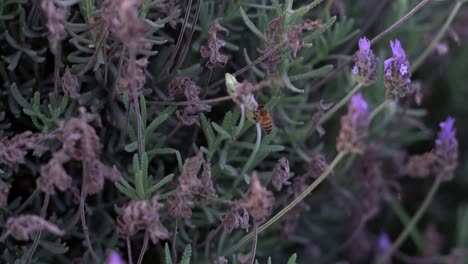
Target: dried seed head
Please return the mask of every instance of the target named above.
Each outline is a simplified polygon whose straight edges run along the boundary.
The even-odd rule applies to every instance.
[[[264,31],[265,49],[263,50],[258,49],[256,50],[262,54],[265,54],[271,50],[277,45],[277,41],[281,33],[282,29],[281,25],[282,23],[282,17],[280,16],[270,21],[267,27]],[[281,59],[281,51],[278,49],[262,60],[261,63],[262,68],[266,71],[267,76],[274,74],[277,70],[279,63]]]
[[[176,195],[169,196],[168,200],[170,205],[169,211],[169,215],[174,218],[187,218],[191,217],[192,213],[192,209],[194,205],[192,201],[188,200],[185,196],[180,194],[176,194]]]
[[[369,114],[368,111],[368,106],[361,93],[358,93],[353,96],[348,107],[348,113],[341,118],[341,128],[339,136],[337,140],[337,150],[341,152],[362,153],[365,149],[366,146],[364,141],[367,139],[368,133],[368,128],[369,124],[368,119]]]
[[[364,86],[368,86],[375,82],[377,75],[377,70],[376,72],[378,59],[374,54],[370,47],[371,43],[367,38],[364,37],[359,40],[359,49],[356,53],[354,58],[355,64],[352,70],[352,73],[355,79]]]
[[[446,121],[439,124],[441,130],[435,143],[435,147],[434,154],[436,157],[435,169],[437,173],[443,180],[447,181],[451,180],[454,176],[454,172],[458,165],[458,142],[455,136],[456,132],[454,125],[455,119],[450,117]]]
[[[0,187],[0,208],[5,208],[7,206],[8,200],[8,190]]]
[[[318,178],[328,167],[328,164],[324,156],[320,154],[315,154],[312,158],[310,162],[305,165],[305,167],[306,175],[311,177],[314,179]]]
[[[201,89],[193,80],[190,76],[182,75],[181,75],[172,80],[169,84],[168,87],[169,96],[173,98],[177,95],[181,94],[185,95],[188,101],[198,101],[199,99],[199,94],[201,90]]]
[[[322,118],[325,114],[325,112],[333,106],[333,103],[324,104],[323,101],[324,100],[321,100],[319,105],[319,109],[314,114],[312,117],[312,121],[316,131],[318,132],[320,137],[322,137],[326,133],[320,122]]]
[[[183,108],[176,111],[176,115],[179,120],[186,126],[190,126],[196,124],[194,125],[200,126],[199,117],[201,112],[210,112],[211,110],[211,106],[207,104],[203,103],[196,103],[198,104],[188,105],[183,107]]]
[[[56,53],[60,51],[61,41],[65,39],[67,35],[63,22],[64,22],[68,14],[67,8],[62,6],[57,5],[54,0],[42,0],[41,7],[45,14],[47,19],[47,23],[46,25],[48,29],[49,33],[49,38],[52,54],[59,55]]]
[[[223,225],[225,233],[226,232],[230,232],[234,229],[236,229],[240,227],[246,231],[248,231],[250,226],[249,223],[249,215],[246,209],[244,207],[242,217],[239,213],[237,207],[236,209],[232,209],[230,212],[221,214],[220,219]]]
[[[289,162],[286,158],[282,157],[275,166],[272,173],[272,183],[274,187],[275,187],[277,191],[281,191],[283,185],[287,186],[291,184],[289,181],[288,182],[290,170],[289,166]]]
[[[149,43],[147,39],[143,35],[148,31],[148,27],[140,18],[140,11],[139,11],[145,2],[144,0],[118,0],[115,2],[118,2],[116,7],[118,12],[118,17],[111,18],[112,23],[111,32],[124,43],[129,47],[134,48],[139,48],[148,47]]]
[[[297,52],[303,47],[304,43],[301,37],[302,32],[307,31],[311,31],[320,27],[321,25],[321,21],[319,20],[315,20],[315,21],[308,19],[306,19],[306,20],[299,24],[295,25],[291,27],[287,34],[288,43],[292,50],[291,53],[291,57],[294,59],[298,58],[297,57]]]
[[[306,190],[308,186],[306,183],[306,177],[304,176],[300,176],[298,177],[294,177],[293,182],[293,184],[288,189],[288,191],[289,193],[294,195],[294,197],[298,197],[301,194]]]
[[[410,175],[408,176],[421,178],[422,177],[428,177],[431,172],[431,168],[432,168],[435,161],[435,157],[433,153],[432,152],[428,152],[420,155],[414,155],[410,156],[407,164],[406,165],[406,172]]]
[[[217,20],[216,20],[210,28],[208,32],[208,46],[202,46],[200,50],[202,58],[209,58],[206,64],[206,68],[212,69],[216,67],[224,67],[228,60],[228,57],[220,52],[220,50],[225,44],[224,40],[218,38],[217,33],[220,32],[226,32],[227,35],[229,32],[228,30],[220,25]]]
[[[70,71],[69,67],[67,67],[64,72],[62,79],[62,87],[64,94],[71,98],[75,99],[79,97],[78,89],[79,83],[77,77],[73,74]]]
[[[201,180],[203,188],[203,192],[209,195],[215,195],[216,193],[213,184],[211,172],[211,163],[207,162],[204,162],[203,167],[202,175],[201,176]]]
[[[138,231],[145,230],[149,235],[153,243],[155,243],[159,240],[168,238],[168,230],[161,224],[159,212],[158,211],[164,206],[157,201],[157,197],[155,196],[150,204],[147,200],[132,201],[127,204],[117,219],[117,225],[118,223],[117,231],[121,237],[129,237],[135,235]]]
[[[38,216],[34,215],[20,215],[20,216],[8,218],[6,225],[7,232],[17,240],[25,241],[29,239],[31,232],[32,232],[44,229],[53,234],[57,236],[62,236],[66,233],[57,226]]]
[[[393,56],[390,58],[384,61],[384,81],[386,89],[386,95],[387,99],[394,100],[398,100],[399,97],[403,97],[407,94],[412,92],[410,64],[407,56],[401,45],[399,39],[394,41],[390,41],[390,45],[392,49]]]
[[[239,206],[244,208],[248,210],[253,219],[257,223],[261,223],[265,221],[267,217],[271,214],[273,204],[275,199],[272,192],[267,190],[266,188],[262,186],[259,180],[256,172],[254,172],[250,179],[250,187],[247,193],[247,198],[239,202]]]
[[[125,69],[123,76],[119,81],[117,89],[117,92],[121,94],[126,93],[136,92],[138,97],[143,93],[143,89],[146,81],[145,71],[148,61],[146,58],[142,58],[135,61],[135,71],[132,75],[132,66],[129,64],[126,65],[124,69]]]
[[[18,164],[25,163],[25,155],[28,150],[43,151],[47,149],[47,148],[40,144],[45,140],[50,139],[54,137],[54,135],[51,135],[39,133],[34,133],[27,131],[13,137],[10,139],[4,138],[0,139],[0,159],[8,165]]]
[[[189,195],[193,193],[200,193],[203,189],[203,185],[201,180],[197,176],[200,171],[202,165],[204,161],[203,152],[199,151],[196,155],[188,159],[183,166],[183,170],[179,179],[178,194]]]
[[[70,158],[62,149],[61,151],[54,153],[50,161],[45,165],[41,166],[40,173],[40,177],[36,181],[38,189],[50,195],[55,194],[55,188],[63,192],[69,189],[72,185],[72,178],[68,175],[63,166],[63,164],[70,160]]]

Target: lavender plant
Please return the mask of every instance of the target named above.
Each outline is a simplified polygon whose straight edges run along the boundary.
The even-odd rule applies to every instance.
[[[0,3],[0,75],[3,83],[0,93],[0,263],[104,263],[108,264],[177,263],[464,263],[468,257],[465,163],[466,156],[464,92],[468,33],[463,26],[468,14],[463,1],[421,1],[261,0],[216,1],[212,0],[7,0]],[[438,123],[441,131],[434,135]]]

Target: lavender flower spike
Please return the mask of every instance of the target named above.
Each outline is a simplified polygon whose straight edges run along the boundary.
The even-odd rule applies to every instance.
[[[376,70],[378,59],[374,54],[370,47],[371,43],[367,38],[364,37],[359,40],[359,49],[356,54],[354,58],[355,64],[352,70],[352,73],[357,82],[364,86],[368,86],[375,82],[377,74],[376,75]]]
[[[458,164],[458,142],[455,136],[456,131],[454,127],[455,118],[448,117],[446,121],[439,124],[441,130],[438,134],[438,137],[435,142],[435,149],[436,163],[435,168],[439,176],[445,181],[452,180],[454,172]]]
[[[109,255],[106,261],[106,264],[126,264],[126,263],[118,253],[114,251],[112,251]]]
[[[369,114],[368,105],[361,93],[357,93],[351,98],[350,103],[348,107],[348,113],[341,118],[341,129],[337,141],[337,150],[340,152],[363,153],[365,149],[365,142],[364,142],[368,135],[369,118]]]
[[[392,57],[384,61],[384,81],[386,89],[386,98],[394,101],[401,97],[405,96],[407,94],[412,92],[411,79],[410,64],[407,56],[401,45],[399,39],[394,41],[390,41],[390,45],[392,49],[393,55]]]

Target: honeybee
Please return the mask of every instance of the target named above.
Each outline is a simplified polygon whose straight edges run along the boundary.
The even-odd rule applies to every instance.
[[[269,134],[272,130],[272,123],[269,111],[266,109],[264,105],[260,104],[258,104],[254,111],[254,115],[256,123],[261,122],[262,130],[267,134]]]

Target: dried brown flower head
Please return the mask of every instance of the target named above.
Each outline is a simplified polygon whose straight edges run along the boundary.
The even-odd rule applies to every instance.
[[[4,189],[5,188],[0,187],[0,208],[5,208],[7,206],[8,200],[8,190]]]
[[[30,233],[32,232],[44,229],[53,234],[57,236],[62,236],[66,233],[55,225],[40,217],[35,215],[20,215],[20,216],[8,218],[6,225],[7,232],[17,240],[21,240],[24,241],[29,240]]]
[[[216,193],[213,184],[211,172],[211,163],[207,162],[204,162],[201,177],[201,181],[204,188],[203,189],[204,192],[209,195],[215,195]]]
[[[73,74],[70,71],[69,67],[67,67],[64,72],[62,79],[62,87],[64,94],[71,98],[75,99],[79,97],[78,89],[79,83],[77,77]]]
[[[290,176],[289,173],[290,173],[289,162],[286,158],[283,157],[278,161],[273,170],[272,175],[272,183],[274,187],[275,187],[277,191],[281,191],[283,185],[287,186],[291,184],[288,180]]]
[[[245,230],[248,231],[250,226],[249,223],[249,215],[246,209],[243,209],[243,213],[242,217],[239,213],[237,207],[236,209],[232,209],[230,212],[221,214],[220,219],[223,225],[225,233],[226,232],[230,232],[234,229],[236,229],[240,227]]]
[[[126,64],[123,78],[120,79],[118,85],[117,90],[119,94],[127,93],[136,92],[139,97],[143,92],[143,90],[146,80],[145,72],[144,71],[149,61],[145,58],[142,58],[135,61],[135,71],[132,75],[132,67],[130,64]]]
[[[368,135],[369,120],[368,119],[369,115],[367,102],[364,99],[361,93],[358,93],[352,96],[348,107],[348,113],[341,118],[341,129],[337,141],[337,150],[340,152],[361,153],[365,151],[366,146],[365,141]]]
[[[329,166],[324,156],[320,154],[317,154],[312,157],[311,161],[307,163],[304,167],[305,171],[306,171],[306,175],[311,177],[314,179],[318,178],[327,168]]]
[[[41,142],[47,139],[51,139],[55,136],[51,134],[34,133],[27,131],[13,137],[9,139],[5,138],[0,139],[0,159],[8,165],[21,164],[25,162],[25,156],[27,151],[30,150],[43,151],[48,149],[42,145],[41,146]]]
[[[51,48],[52,53],[56,55],[60,50],[61,45],[61,41],[65,39],[67,35],[63,22],[64,22],[68,14],[68,11],[66,7],[60,6],[53,0],[42,0],[41,7],[45,14],[47,19],[46,25],[48,29],[49,33],[49,40]]]
[[[212,69],[216,67],[224,67],[227,62],[228,57],[220,52],[220,50],[225,44],[224,40],[218,38],[217,33],[220,32],[226,32],[227,35],[230,32],[226,28],[222,27],[216,19],[211,26],[208,32],[208,46],[202,46],[200,50],[202,58],[209,58],[206,64],[206,68]]]
[[[169,211],[169,215],[174,218],[187,218],[191,217],[192,213],[192,209],[194,205],[192,201],[188,200],[184,195],[178,193],[178,194],[173,195],[168,197],[168,199],[170,206]]]
[[[264,31],[265,50],[258,49],[256,50],[262,54],[264,54],[273,49],[277,45],[277,41],[281,33],[282,28],[281,25],[282,21],[282,17],[280,16],[270,21],[267,27]],[[274,74],[277,70],[281,57],[281,52],[278,48],[278,50],[274,52],[269,56],[268,56],[261,61],[261,67],[265,70],[267,75]]]
[[[407,164],[406,165],[406,170],[409,176],[414,177],[426,177],[430,175],[432,166],[433,166],[435,161],[435,157],[432,152],[428,152],[420,155],[414,155],[410,156]]]
[[[42,191],[46,193],[51,195],[55,193],[55,188],[63,192],[69,189],[72,185],[72,178],[68,175],[63,166],[63,164],[70,160],[70,158],[63,150],[53,153],[51,160],[45,165],[41,166],[40,173],[40,177],[36,179],[37,188]]]
[[[250,179],[250,186],[246,199],[239,201],[239,206],[248,210],[253,219],[257,223],[261,223],[265,221],[267,217],[271,214],[273,204],[275,199],[272,192],[267,190],[266,188],[262,186],[259,180],[256,172],[254,172]]]
[[[164,206],[157,201],[157,197],[154,196],[151,203],[145,200],[132,201],[127,204],[117,219],[117,225],[118,223],[117,231],[121,237],[131,237],[141,230],[145,230],[149,235],[153,243],[155,243],[159,240],[168,238],[168,230],[161,224],[159,212],[158,211]]]
[[[193,80],[190,76],[182,75],[181,75],[172,80],[168,85],[168,88],[169,96],[173,98],[177,95],[181,94],[185,94],[188,101],[191,101],[196,99],[191,96],[187,96],[187,94],[190,95],[196,94],[197,100],[201,89]],[[186,90],[192,90],[187,92],[186,91]]]
[[[307,31],[311,31],[320,27],[321,27],[322,24],[320,20],[317,20],[313,21],[309,19],[307,19],[301,23],[298,24],[291,27],[287,34],[288,42],[292,50],[291,53],[291,57],[294,59],[298,58],[297,57],[297,52],[302,48],[304,44],[302,38],[301,40],[301,36],[302,32]]]
[[[124,43],[129,47],[134,48],[140,48],[147,47],[149,43],[147,39],[143,35],[148,31],[148,27],[140,18],[140,11],[139,11],[145,2],[144,0],[117,0],[118,4],[117,11],[118,9],[118,17],[112,18],[112,22],[111,32]]]
[[[314,125],[315,129],[319,134],[320,138],[321,137],[326,133],[320,122],[322,118],[325,114],[325,112],[333,106],[333,103],[324,104],[322,99],[321,101],[320,99],[319,107],[317,111],[317,112],[314,113],[312,117],[312,121]]]

